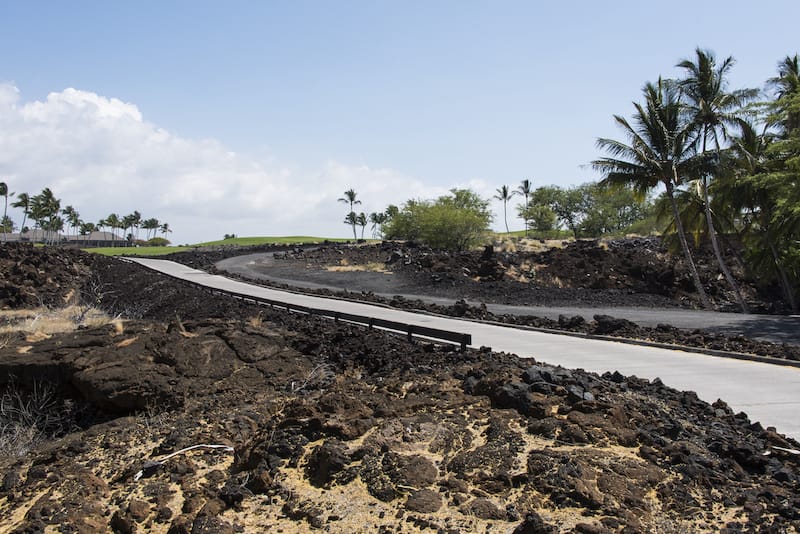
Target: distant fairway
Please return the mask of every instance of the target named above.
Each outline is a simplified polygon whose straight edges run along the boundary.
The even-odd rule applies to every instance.
[[[225,246],[251,246],[269,244],[292,244],[321,243],[325,241],[336,242],[345,242],[349,239],[341,238],[328,238],[308,236],[291,236],[275,237],[264,236],[260,237],[247,237],[235,238],[199,243],[194,245],[180,246],[145,247],[112,247],[86,248],[85,251],[108,256],[157,256],[186,251],[202,247]]]
[[[345,238],[330,238],[307,236],[295,236],[273,237],[264,236],[260,237],[240,237],[201,243],[194,245],[199,247],[208,246],[231,245],[246,246],[250,246],[266,244],[290,244],[313,243],[320,243],[324,241],[339,242],[345,242],[349,240]]]

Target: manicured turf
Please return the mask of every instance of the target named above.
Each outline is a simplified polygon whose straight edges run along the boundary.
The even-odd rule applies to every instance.
[[[250,246],[266,244],[287,244],[320,243],[326,240],[334,242],[345,242],[349,240],[341,238],[327,238],[307,236],[295,236],[273,237],[265,236],[261,237],[245,237],[206,242],[188,246],[137,247],[118,247],[86,248],[85,251],[111,256],[152,256],[163,255],[190,250],[194,248],[225,245],[232,246]]]
[[[164,246],[160,247],[110,247],[88,248],[82,250],[108,256],[147,256],[164,255],[182,251],[191,250],[192,247],[178,246]]]
[[[276,237],[263,236],[259,237],[240,237],[215,241],[196,244],[196,246],[206,246],[229,245],[249,246],[265,244],[288,244],[311,243],[319,243],[326,240],[336,242],[344,242],[349,240],[341,238],[329,238],[306,236],[292,236]]]

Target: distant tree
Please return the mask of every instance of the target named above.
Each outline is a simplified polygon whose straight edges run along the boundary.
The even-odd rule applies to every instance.
[[[8,185],[4,182],[0,182],[0,194],[4,199],[4,209],[2,221],[3,221],[3,228],[6,227],[5,223],[7,216],[8,197],[14,195],[14,193],[9,193]],[[11,232],[3,231],[4,234],[3,239],[6,240],[7,238],[5,234]]]
[[[45,243],[54,243],[58,235],[54,233],[63,228],[63,220],[59,222],[55,219],[60,219],[58,215],[60,211],[60,200],[56,198],[50,188],[44,188],[41,193],[30,198],[30,206],[31,217],[36,222],[36,226],[42,229],[45,233]],[[59,228],[59,230],[54,230],[54,228]]]
[[[530,180],[526,179],[521,181],[520,187],[519,185],[516,191],[524,197],[523,211],[528,207],[529,203],[529,198],[532,191],[532,185]],[[528,237],[528,220],[523,217],[524,221],[525,229],[525,236]]]
[[[172,233],[172,231],[169,226],[169,224],[165,222],[161,224],[160,228],[160,232],[164,235],[164,239],[168,233]]]
[[[554,230],[557,225],[557,217],[554,211],[548,205],[532,202],[525,208],[519,206],[518,211],[521,217],[528,221],[529,229],[533,229],[538,232],[546,232]]]
[[[374,212],[369,215],[369,220],[372,224],[372,234],[374,238],[382,237],[382,225],[386,223],[389,219],[388,213],[384,212],[380,212],[378,213]]]
[[[28,194],[23,192],[18,194],[16,202],[12,203],[12,207],[19,208],[23,210],[23,219],[22,223],[20,227],[20,232],[23,232],[25,229],[25,225],[27,218],[30,214],[30,198]]]
[[[91,233],[97,231],[97,228],[95,224],[91,222],[82,222],[80,225],[80,235],[84,237],[84,241],[87,242],[89,237]]]
[[[15,230],[15,226],[13,220],[8,216],[4,216],[0,222],[0,230],[4,233],[13,233]]]
[[[346,220],[352,220],[351,224],[354,236],[354,240],[357,240],[356,227],[357,221],[357,217],[354,211],[354,206],[357,204],[361,204],[361,200],[357,200],[357,194],[352,188],[344,192],[344,196],[338,199],[338,201],[349,205],[350,209],[350,213],[346,216]],[[351,219],[350,214],[354,215]]]
[[[66,218],[65,221],[73,231],[77,234],[81,223],[79,214],[73,206],[69,205],[61,210],[61,214]]]
[[[124,227],[123,226],[122,219],[116,213],[112,213],[104,219],[104,226],[107,226],[111,228],[112,236],[112,245],[115,246],[116,236],[116,230]]]
[[[356,223],[361,227],[361,238],[363,241],[364,237],[364,232],[367,225],[368,224],[368,220],[366,215],[363,211],[357,215],[356,219]]]
[[[147,230],[146,237],[148,241],[151,237],[150,232],[153,231],[153,237],[160,227],[160,222],[155,218],[150,218],[143,221],[141,227]]]
[[[507,221],[507,203],[513,196],[517,194],[517,191],[511,191],[507,185],[503,185],[495,191],[498,193],[493,198],[503,202],[503,211],[506,233],[509,233],[509,229]]]
[[[357,236],[355,228],[358,223],[358,219],[357,215],[354,211],[350,211],[345,217],[343,223],[352,227],[354,234],[354,240],[357,240]]]
[[[441,196],[434,201],[416,200],[408,200],[384,226],[385,236],[390,239],[420,240],[435,248],[458,250],[465,250],[477,244],[486,234],[492,221],[492,215],[489,209],[489,202],[468,189],[452,189],[449,195]]]

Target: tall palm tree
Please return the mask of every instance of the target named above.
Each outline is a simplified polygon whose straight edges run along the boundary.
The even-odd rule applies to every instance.
[[[727,91],[727,77],[735,62],[730,55],[718,65],[713,52],[696,48],[696,63],[687,58],[676,65],[685,70],[687,74],[679,83],[682,92],[686,97],[686,109],[692,122],[693,136],[701,156],[706,157],[712,150],[715,157],[711,160],[717,164],[720,160],[721,141],[728,137],[727,127],[735,123],[743,106],[757,95],[756,90],[747,90]],[[742,311],[746,313],[748,309],[739,287],[722,255],[713,222],[712,208],[709,196],[709,179],[716,177],[705,171],[701,176],[701,181],[708,235],[718,264],[735,295]],[[719,166],[716,164],[714,173],[719,173]],[[709,142],[713,142],[713,147],[709,148]]]
[[[343,223],[351,226],[353,230],[354,236],[354,240],[357,240],[357,236],[355,228],[358,223],[358,216],[354,211],[350,211],[345,217]]]
[[[122,227],[122,221],[117,213],[112,213],[106,217],[103,222],[106,223],[102,226],[107,226],[111,228],[112,236],[112,243],[115,247],[116,235],[116,230]]]
[[[378,236],[382,236],[382,225],[388,221],[389,217],[386,212],[374,212],[369,215],[369,220],[372,224],[372,232],[373,238],[377,238]]]
[[[496,190],[498,194],[492,197],[503,202],[504,223],[505,223],[506,232],[508,235],[509,231],[507,220],[507,204],[513,196],[519,192],[510,190],[506,184]],[[531,186],[528,184],[528,188]]]
[[[356,223],[361,227],[361,238],[363,241],[364,237],[364,232],[367,225],[368,224],[368,220],[366,215],[363,211],[357,215],[356,219]]]
[[[79,213],[70,205],[62,209],[61,213],[66,217],[66,221],[69,225],[70,228],[74,231],[76,236],[78,232],[81,222]]]
[[[59,225],[55,220],[58,216],[60,209],[60,200],[56,198],[50,188],[44,188],[38,195],[34,195],[30,200],[30,211],[31,217],[37,223],[35,224],[45,232],[45,243],[54,242],[58,235],[53,234],[53,228],[60,226],[63,229],[63,219]]]
[[[519,194],[523,195],[525,200],[524,207],[527,211],[529,198],[533,191],[532,188],[532,184],[530,180],[524,179],[518,187],[516,191]],[[525,229],[525,236],[528,237],[528,220],[523,216],[524,223]]]
[[[785,254],[789,248],[786,237],[780,232],[775,223],[778,206],[783,196],[760,177],[770,172],[773,163],[769,156],[769,149],[775,138],[766,129],[760,134],[750,122],[740,121],[741,135],[733,137],[729,153],[732,161],[731,172],[735,174],[735,179],[722,181],[722,187],[716,193],[722,203],[730,206],[742,215],[741,223],[743,238],[747,245],[746,254],[752,266],[762,279],[777,279],[786,300],[793,312],[797,313],[798,307],[786,265]]]
[[[146,240],[149,240],[151,238],[150,231],[153,231],[153,238],[160,227],[160,222],[155,218],[150,218],[143,221],[141,227],[147,230],[146,236]]]
[[[0,194],[4,199],[4,210],[2,220],[5,221],[7,217],[8,196],[14,196],[14,193],[9,193],[8,185],[4,182],[0,182]],[[3,227],[4,231],[3,232],[3,239],[5,242],[7,238],[5,230],[5,227]]]
[[[24,232],[25,224],[27,218],[30,214],[30,207],[31,207],[29,195],[24,192],[17,195],[17,199],[16,202],[12,203],[11,206],[17,208],[21,208],[23,211],[23,219],[22,224],[20,227],[20,233]]]
[[[659,79],[656,84],[647,83],[643,89],[645,104],[634,103],[633,124],[621,116],[615,115],[614,119],[628,138],[628,143],[605,138],[598,139],[596,145],[612,156],[592,161],[592,167],[604,175],[602,185],[623,185],[631,187],[637,194],[643,195],[662,183],[671,204],[679,240],[696,289],[704,306],[708,308],[710,304],[700,279],[690,251],[674,194],[675,188],[681,184],[685,176],[693,173],[695,148],[690,139],[690,130],[684,122],[679,92],[673,83]]]
[[[165,239],[168,233],[172,233],[172,230],[170,229],[169,224],[165,222],[161,224],[160,229],[160,231],[163,235]]]
[[[354,240],[357,240],[356,228],[357,220],[356,222],[357,217],[354,211],[354,206],[357,204],[361,204],[361,200],[357,200],[357,194],[352,188],[344,192],[344,196],[338,199],[338,202],[349,204],[350,210],[350,214],[347,215],[347,220],[351,220],[352,230],[353,230]],[[354,217],[349,217],[351,213]]]
[[[800,94],[800,57],[796,54],[793,56],[786,56],[778,65],[778,76],[768,80],[768,84],[775,92],[776,99],[785,99],[795,95]],[[777,124],[783,135],[794,130],[800,129],[800,109],[791,109],[786,112],[784,117]]]

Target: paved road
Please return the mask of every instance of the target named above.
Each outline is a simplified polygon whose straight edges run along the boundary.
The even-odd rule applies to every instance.
[[[659,377],[667,385],[682,390],[693,390],[704,400],[712,402],[719,398],[724,400],[736,411],[743,411],[764,426],[775,426],[779,432],[800,440],[800,368],[772,365],[606,341],[584,339],[424,315],[366,304],[295,294],[252,285],[199,271],[171,261],[137,258],[129,258],[143,265],[170,275],[211,287],[294,304],[381,318],[471,334],[474,346],[490,346],[496,351],[503,351],[570,368],[581,368],[599,373],[617,370],[623,374],[652,379]]]
[[[741,334],[751,338],[773,342],[800,345],[800,317],[715,312],[681,309],[662,309],[623,307],[584,308],[565,306],[515,306],[496,304],[487,304],[487,309],[495,314],[532,315],[558,320],[559,315],[575,316],[580,315],[590,321],[595,314],[604,314],[627,319],[642,325],[654,327],[661,323],[687,329],[699,328],[714,332],[730,334]],[[349,287],[345,281],[338,285],[330,284],[331,274],[326,272],[325,283],[316,282],[311,279],[290,279],[278,277],[268,271],[272,260],[272,253],[261,253],[228,258],[215,264],[219,269],[249,278],[268,280],[301,288],[357,291],[362,290],[372,290],[375,294],[389,298],[399,293],[383,293],[376,288],[386,286],[385,282],[374,284],[374,288],[370,286],[370,278],[386,277],[377,273],[359,273],[359,280],[364,280],[367,286]],[[403,293],[401,287],[398,292],[407,298],[442,305],[453,305],[453,299]],[[481,303],[467,300],[476,306]]]

